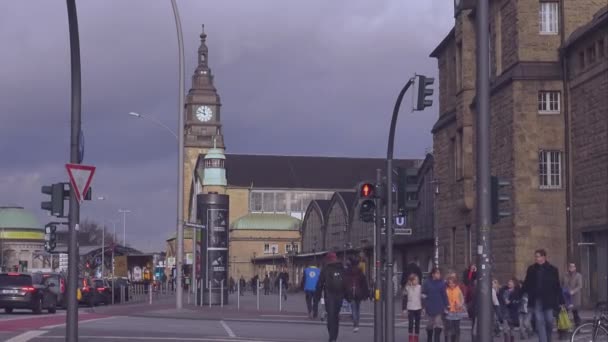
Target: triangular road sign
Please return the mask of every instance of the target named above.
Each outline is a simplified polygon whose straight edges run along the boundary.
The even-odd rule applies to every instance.
[[[88,191],[95,171],[95,166],[90,166],[78,164],[66,164],[66,168],[69,176],[71,185],[74,190],[76,197],[79,202],[83,201],[84,197]]]

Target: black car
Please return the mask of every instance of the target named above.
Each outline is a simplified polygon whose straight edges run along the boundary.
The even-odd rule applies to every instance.
[[[97,292],[97,299],[96,304],[102,303],[108,305],[112,303],[112,291],[107,281],[103,279],[93,279],[92,281],[96,292]]]
[[[67,281],[64,274],[60,273],[48,272],[41,273],[44,280],[44,284],[50,285],[50,290],[57,295],[57,306],[63,308],[67,307],[67,299],[66,295]]]
[[[14,309],[30,309],[36,314],[40,314],[43,309],[47,309],[49,313],[56,313],[57,297],[50,289],[54,286],[51,284],[45,284],[41,274],[33,274],[14,272],[8,273],[0,273],[0,308],[4,308],[6,313],[12,313]]]

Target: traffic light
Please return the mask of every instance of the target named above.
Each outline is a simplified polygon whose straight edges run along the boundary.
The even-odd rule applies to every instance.
[[[55,223],[50,223],[45,226],[45,250],[50,253],[51,252],[56,248],[56,231],[57,229]]]
[[[41,209],[49,211],[52,216],[60,217],[64,217],[64,187],[63,183],[57,183],[55,184],[42,186],[41,193],[51,196],[50,201],[41,202]]]
[[[359,207],[359,216],[360,220],[367,223],[374,222],[376,205],[374,200],[376,195],[376,188],[374,184],[368,183],[361,183],[358,189]]]
[[[495,176],[491,176],[491,202],[492,220],[492,224],[495,224],[499,222],[501,218],[510,216],[512,214],[507,211],[501,211],[500,209],[501,203],[510,202],[510,195],[501,194],[501,189],[510,186],[510,182],[501,179]]]
[[[418,205],[418,168],[398,168],[397,170],[398,188],[398,210],[400,214],[405,214],[405,212],[417,209]]]
[[[433,95],[434,91],[432,87],[434,83],[434,78],[427,77],[422,75],[416,75],[416,82],[418,89],[417,99],[416,104],[414,110],[421,111],[428,107],[432,106],[433,102],[431,96]]]

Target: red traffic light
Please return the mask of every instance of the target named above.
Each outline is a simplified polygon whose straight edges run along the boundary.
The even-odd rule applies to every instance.
[[[366,183],[362,185],[360,191],[360,196],[365,198],[372,197],[373,197],[374,193],[374,185],[372,184]]]

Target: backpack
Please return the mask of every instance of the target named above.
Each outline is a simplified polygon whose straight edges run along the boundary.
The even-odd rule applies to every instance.
[[[340,267],[328,269],[326,277],[326,287],[329,292],[336,294],[343,293],[345,287],[344,284],[344,269]]]

